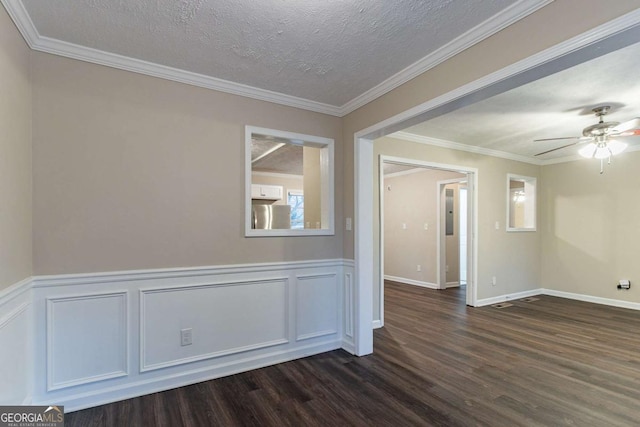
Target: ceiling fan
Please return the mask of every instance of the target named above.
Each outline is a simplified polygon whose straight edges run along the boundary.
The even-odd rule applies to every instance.
[[[611,156],[618,154],[626,149],[627,144],[615,139],[617,137],[640,136],[640,118],[635,118],[625,122],[605,122],[603,118],[609,111],[611,107],[606,105],[591,109],[599,120],[598,123],[584,128],[582,137],[572,137],[550,138],[534,140],[534,142],[561,140],[576,140],[576,141],[559,147],[536,154],[538,156],[576,145],[589,142],[589,144],[579,150],[579,154],[587,158],[595,158],[601,160],[601,169],[600,173],[603,173],[604,159],[608,159],[609,164],[611,161]]]

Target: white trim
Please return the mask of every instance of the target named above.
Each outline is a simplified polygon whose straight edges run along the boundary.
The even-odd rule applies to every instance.
[[[110,387],[106,386],[95,390],[65,396],[63,402],[66,412],[71,412],[92,407],[189,385],[248,371],[289,361],[312,355],[334,350],[340,348],[341,342],[337,340],[333,340],[297,347],[293,349],[278,349],[268,354],[249,355],[243,359],[237,359],[226,363],[213,366],[209,365],[188,370],[170,373],[160,377],[147,378],[128,383],[115,385]],[[51,402],[48,396],[46,400],[32,402],[36,405],[44,405]]]
[[[581,301],[596,304],[622,308],[636,310],[640,310],[640,303],[594,296],[560,291],[544,288],[538,288],[536,289],[509,294],[478,300],[476,307],[491,305],[507,301],[516,300],[529,297],[541,295],[552,296],[561,298]]]
[[[483,40],[550,3],[553,0],[521,0],[508,7],[406,68],[341,106],[337,106],[254,87],[184,70],[103,51],[47,37],[40,35],[21,1],[0,0],[23,36],[31,49],[119,69],[246,97],[331,115],[341,117],[372,101],[408,81]]]
[[[535,177],[521,175],[517,174],[507,173],[506,190],[506,209],[505,232],[537,232],[537,223],[538,193],[537,178]],[[531,203],[528,199],[525,203],[525,219],[527,211],[532,211],[533,217],[533,227],[511,227],[510,223],[511,213],[510,211],[511,207],[511,180],[521,181],[524,182],[525,193],[526,193],[527,183],[531,184],[532,183],[534,187],[533,196],[534,194],[532,205],[534,205],[527,210],[527,204]]]
[[[387,137],[395,138],[407,141],[423,144],[450,149],[500,158],[522,162],[535,165],[542,165],[544,162],[536,158],[485,148],[446,140],[419,135],[404,131],[400,131],[387,135]]]
[[[332,329],[326,329],[305,334],[300,334],[299,330],[300,322],[299,324],[300,314],[299,310],[301,308],[298,300],[295,305],[296,309],[295,334],[295,341],[297,342],[324,336],[338,334],[340,328],[339,324],[340,320],[341,300],[340,289],[338,289],[338,275],[333,272],[331,273],[308,274],[302,275],[296,275],[296,284],[297,282],[296,291],[296,300],[299,296],[299,290],[302,281],[310,279],[323,278],[335,278],[334,282],[336,285],[335,291],[337,300],[336,305],[338,308],[336,315],[334,326]]]
[[[542,288],[539,290],[541,295],[545,295],[563,298],[598,304],[616,307],[636,310],[640,310],[640,303],[607,298],[567,292]]]
[[[470,94],[489,87],[497,83],[544,64],[585,47],[640,24],[640,8],[635,10],[545,50],[457,88],[370,126],[355,133],[355,137],[367,139],[376,138],[389,134],[386,130],[401,125],[405,122],[418,117],[427,112]]]
[[[29,302],[24,302],[4,316],[0,317],[0,329],[4,328],[8,324],[17,317],[28,309],[31,304],[30,300]]]
[[[385,155],[378,155],[378,212],[379,260],[379,271],[378,280],[379,290],[378,295],[379,303],[379,307],[377,319],[374,318],[374,322],[378,322],[381,328],[384,324],[384,300],[385,258],[385,217],[384,213],[385,207],[385,180],[389,177],[384,175],[384,171]]]
[[[5,304],[17,298],[22,295],[22,294],[31,290],[33,285],[33,277],[28,277],[0,291],[0,307]]]
[[[445,287],[445,289],[454,288],[460,287],[460,283],[459,281],[456,281],[452,282],[446,282]]]
[[[344,116],[387,93],[395,88],[442,63],[448,59],[545,6],[553,0],[520,0],[413,64],[341,106],[327,104],[236,83],[149,62],[135,59],[45,37],[39,34],[21,1],[0,0],[31,49],[124,70],[251,98],[339,117]],[[629,13],[499,71],[473,83],[483,87],[491,82],[516,74],[518,70],[525,70],[631,27],[640,20],[640,9]],[[406,112],[425,111],[424,105],[419,105]],[[464,86],[459,89],[462,94],[471,93],[471,89]],[[401,120],[390,120],[392,124]]]
[[[343,325],[343,286],[354,285],[347,282],[353,277],[353,261],[344,259],[253,264],[249,265],[131,271],[126,272],[49,276],[36,279],[37,289],[25,296],[31,298],[34,322],[33,329],[23,333],[26,340],[34,342],[35,361],[26,364],[35,370],[35,377],[26,394],[33,395],[33,404],[45,403],[52,399],[72,410],[84,408],[190,384],[340,348],[353,351],[355,347],[352,338],[345,336]],[[162,302],[178,301],[170,294],[162,294],[161,306],[151,304],[144,297],[156,293],[198,289],[204,287],[259,285],[266,282],[278,288],[273,301],[285,303],[283,325],[277,319],[270,335],[255,334],[244,340],[237,340],[222,349],[225,353],[215,351],[220,349],[206,347],[196,354],[189,352],[177,352],[162,359],[144,359],[145,312],[163,315],[156,310],[160,307],[167,308]],[[111,379],[111,371],[124,369],[124,365],[112,363],[103,371],[83,372],[54,376],[54,388],[47,383],[47,374],[52,371],[50,345],[47,340],[52,330],[62,334],[61,325],[51,326],[46,308],[53,301],[94,298],[105,294],[118,296],[122,292],[127,292],[127,337],[118,337],[118,343],[127,343],[127,377]],[[298,329],[297,306],[303,301],[313,306],[315,300],[297,299],[296,291],[299,285],[309,278],[321,278],[316,287],[326,297],[327,309],[317,308],[326,322],[315,324],[313,315],[306,316],[306,329]],[[53,368],[60,370],[68,367],[55,359]],[[147,326],[152,326],[152,317],[146,316]],[[322,286],[326,278],[331,290]],[[146,349],[147,355],[156,348],[150,346]],[[215,318],[220,325],[224,326],[224,319]],[[288,284],[285,295],[282,286],[283,282]]]
[[[32,50],[38,42],[40,36],[34,24],[24,6],[23,1],[7,0],[0,0],[9,15],[13,21],[28,45]]]
[[[353,317],[352,313],[353,303],[353,277],[352,273],[346,272],[344,274],[344,298],[343,302],[344,324],[343,330],[344,332],[344,336],[349,338],[351,340],[350,345],[353,346],[353,330],[354,332],[353,323]]]
[[[259,284],[284,283],[285,287],[284,304],[286,308],[289,297],[289,284],[288,277],[272,277],[255,280],[239,280],[210,283],[157,287],[141,288],[139,291],[139,332],[140,346],[139,350],[140,368],[140,372],[146,372],[169,367],[177,366],[189,363],[231,355],[283,344],[287,344],[290,341],[286,338],[286,330],[289,320],[289,315],[288,310],[285,314],[285,323],[282,328],[285,333],[284,338],[239,347],[226,349],[221,351],[206,353],[158,363],[150,364],[146,364],[146,321],[145,317],[146,311],[146,296],[152,294],[176,292],[190,290],[232,286],[243,286]]]
[[[383,327],[383,324],[381,320],[373,320],[372,324],[372,328],[375,329],[379,329]]]
[[[341,116],[346,115],[389,92],[399,86],[433,68],[461,52],[467,49],[552,2],[554,0],[520,0],[489,18],[423,58],[404,69],[340,107]]]
[[[353,261],[342,259],[330,259],[326,260],[261,263],[213,266],[157,269],[137,270],[58,275],[44,276],[33,276],[33,288],[83,285],[106,282],[110,283],[125,282],[154,279],[161,279],[183,277],[191,277],[243,273],[289,270],[312,268],[348,266],[353,267]]]
[[[374,195],[372,179],[374,170],[373,163],[373,140],[363,138],[357,132],[354,136],[354,240],[355,265],[354,304],[353,308],[355,328],[354,340],[355,354],[361,356],[373,353],[373,332],[370,325],[373,320],[373,273],[374,262],[373,239],[373,221],[371,213],[371,209],[374,204]]]
[[[404,131],[398,131],[385,136],[389,137],[412,142],[460,151],[512,160],[539,166],[544,166],[577,161],[581,161],[590,160],[578,155],[574,155],[554,159],[544,160],[532,157],[471,145],[420,135]],[[630,146],[624,152],[631,152],[640,151],[640,146]],[[404,171],[386,175],[386,177],[396,176],[402,174],[411,173],[411,171]]]
[[[130,371],[129,367],[130,353],[129,343],[130,339],[128,332],[130,323],[129,314],[129,300],[127,290],[120,290],[111,292],[95,293],[72,295],[46,298],[46,345],[47,389],[48,392],[74,386],[83,385],[105,380],[128,376]],[[74,301],[105,298],[113,298],[118,297],[122,299],[124,309],[123,309],[122,328],[123,366],[124,369],[97,375],[90,376],[62,382],[54,382],[55,376],[55,366],[53,358],[54,348],[54,332],[53,328],[55,324],[54,307],[56,303]]]
[[[387,280],[404,284],[432,289],[439,289],[438,284],[429,282],[422,281],[401,277],[388,275],[384,275],[384,280]]]
[[[334,140],[330,138],[246,125],[245,130],[245,203],[244,222],[245,226],[244,237],[282,237],[335,235],[335,171]],[[251,195],[252,177],[251,152],[253,134],[268,135],[293,141],[300,141],[300,145],[312,146],[320,149],[320,166],[321,220],[323,228],[285,229],[252,229],[252,199]]]

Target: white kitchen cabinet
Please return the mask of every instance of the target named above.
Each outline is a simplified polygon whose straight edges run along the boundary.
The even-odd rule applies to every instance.
[[[255,200],[282,200],[284,193],[283,186],[272,185],[252,184],[251,187],[251,198]]]

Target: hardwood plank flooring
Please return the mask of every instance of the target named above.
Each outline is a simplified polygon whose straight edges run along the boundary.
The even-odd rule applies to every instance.
[[[636,426],[640,425],[640,312],[544,296],[533,302],[513,301],[511,307],[500,309],[491,307],[473,308],[465,307],[463,289],[433,290],[385,282],[385,328],[374,331],[374,355],[358,358],[340,350],[202,383],[67,414],[66,426],[412,426]]]

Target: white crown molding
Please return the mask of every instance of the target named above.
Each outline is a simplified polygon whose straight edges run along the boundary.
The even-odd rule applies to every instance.
[[[35,50],[106,66],[160,78],[218,91],[250,98],[335,116],[340,116],[340,109],[334,106],[293,96],[254,87],[175,68],[90,48],[45,37],[40,37],[32,47]]]
[[[30,47],[34,50],[137,73],[165,79],[232,94],[339,117],[343,116],[443,62],[460,52],[492,35],[544,6],[554,0],[520,0],[457,38],[361,95],[340,107],[254,87],[141,60],[107,52],[42,36],[38,32],[21,0],[0,0]]]
[[[589,160],[579,155],[575,155],[552,159],[542,160],[532,157],[514,154],[506,152],[495,150],[439,139],[418,135],[403,131],[399,131],[386,136],[404,140],[429,145],[463,151],[527,163],[540,166],[545,166],[571,162],[585,160]],[[625,153],[640,151],[640,145],[632,146],[625,150]],[[384,177],[393,177],[411,171],[407,171],[386,175]]]
[[[21,0],[0,0],[9,15],[22,35],[29,47],[33,49],[40,36],[23,4]]]
[[[21,0],[0,0],[27,43],[34,50],[49,53],[106,66],[232,94],[315,112],[342,117],[385,94],[404,83],[431,69],[466,49],[476,44],[552,2],[554,0],[520,0],[452,41],[369,90],[341,106],[336,106],[241,84],[179,69],[106,52],[41,36],[34,25]],[[500,75],[506,78],[516,72],[558,57],[640,23],[640,8],[564,42],[460,88],[456,92],[467,92],[471,86],[483,87],[500,79]],[[409,110],[405,114],[425,106],[421,105]]]
[[[617,33],[630,29],[640,24],[640,8],[639,8],[561,43],[471,82],[423,103],[410,108],[402,112],[359,131],[355,133],[355,138],[373,139],[383,136],[386,128],[394,127],[429,111],[444,105],[450,102],[486,88],[496,83],[510,78],[516,75],[556,59],[602,40]]]
[[[348,102],[340,107],[340,115],[344,116],[387,93],[410,80],[442,63],[461,52],[478,43],[554,1],[555,0],[520,0],[483,22],[474,27],[440,48],[392,76],[376,86]]]
[[[38,32],[21,0],[0,0],[22,35],[31,49],[96,64],[200,87],[250,98],[335,116],[340,116],[340,108],[335,106],[229,81],[154,63],[99,50],[42,36]]]
[[[440,147],[484,155],[501,158],[537,165],[542,165],[542,161],[534,158],[486,148],[450,141],[423,136],[403,131],[399,131],[386,136],[413,142]]]

